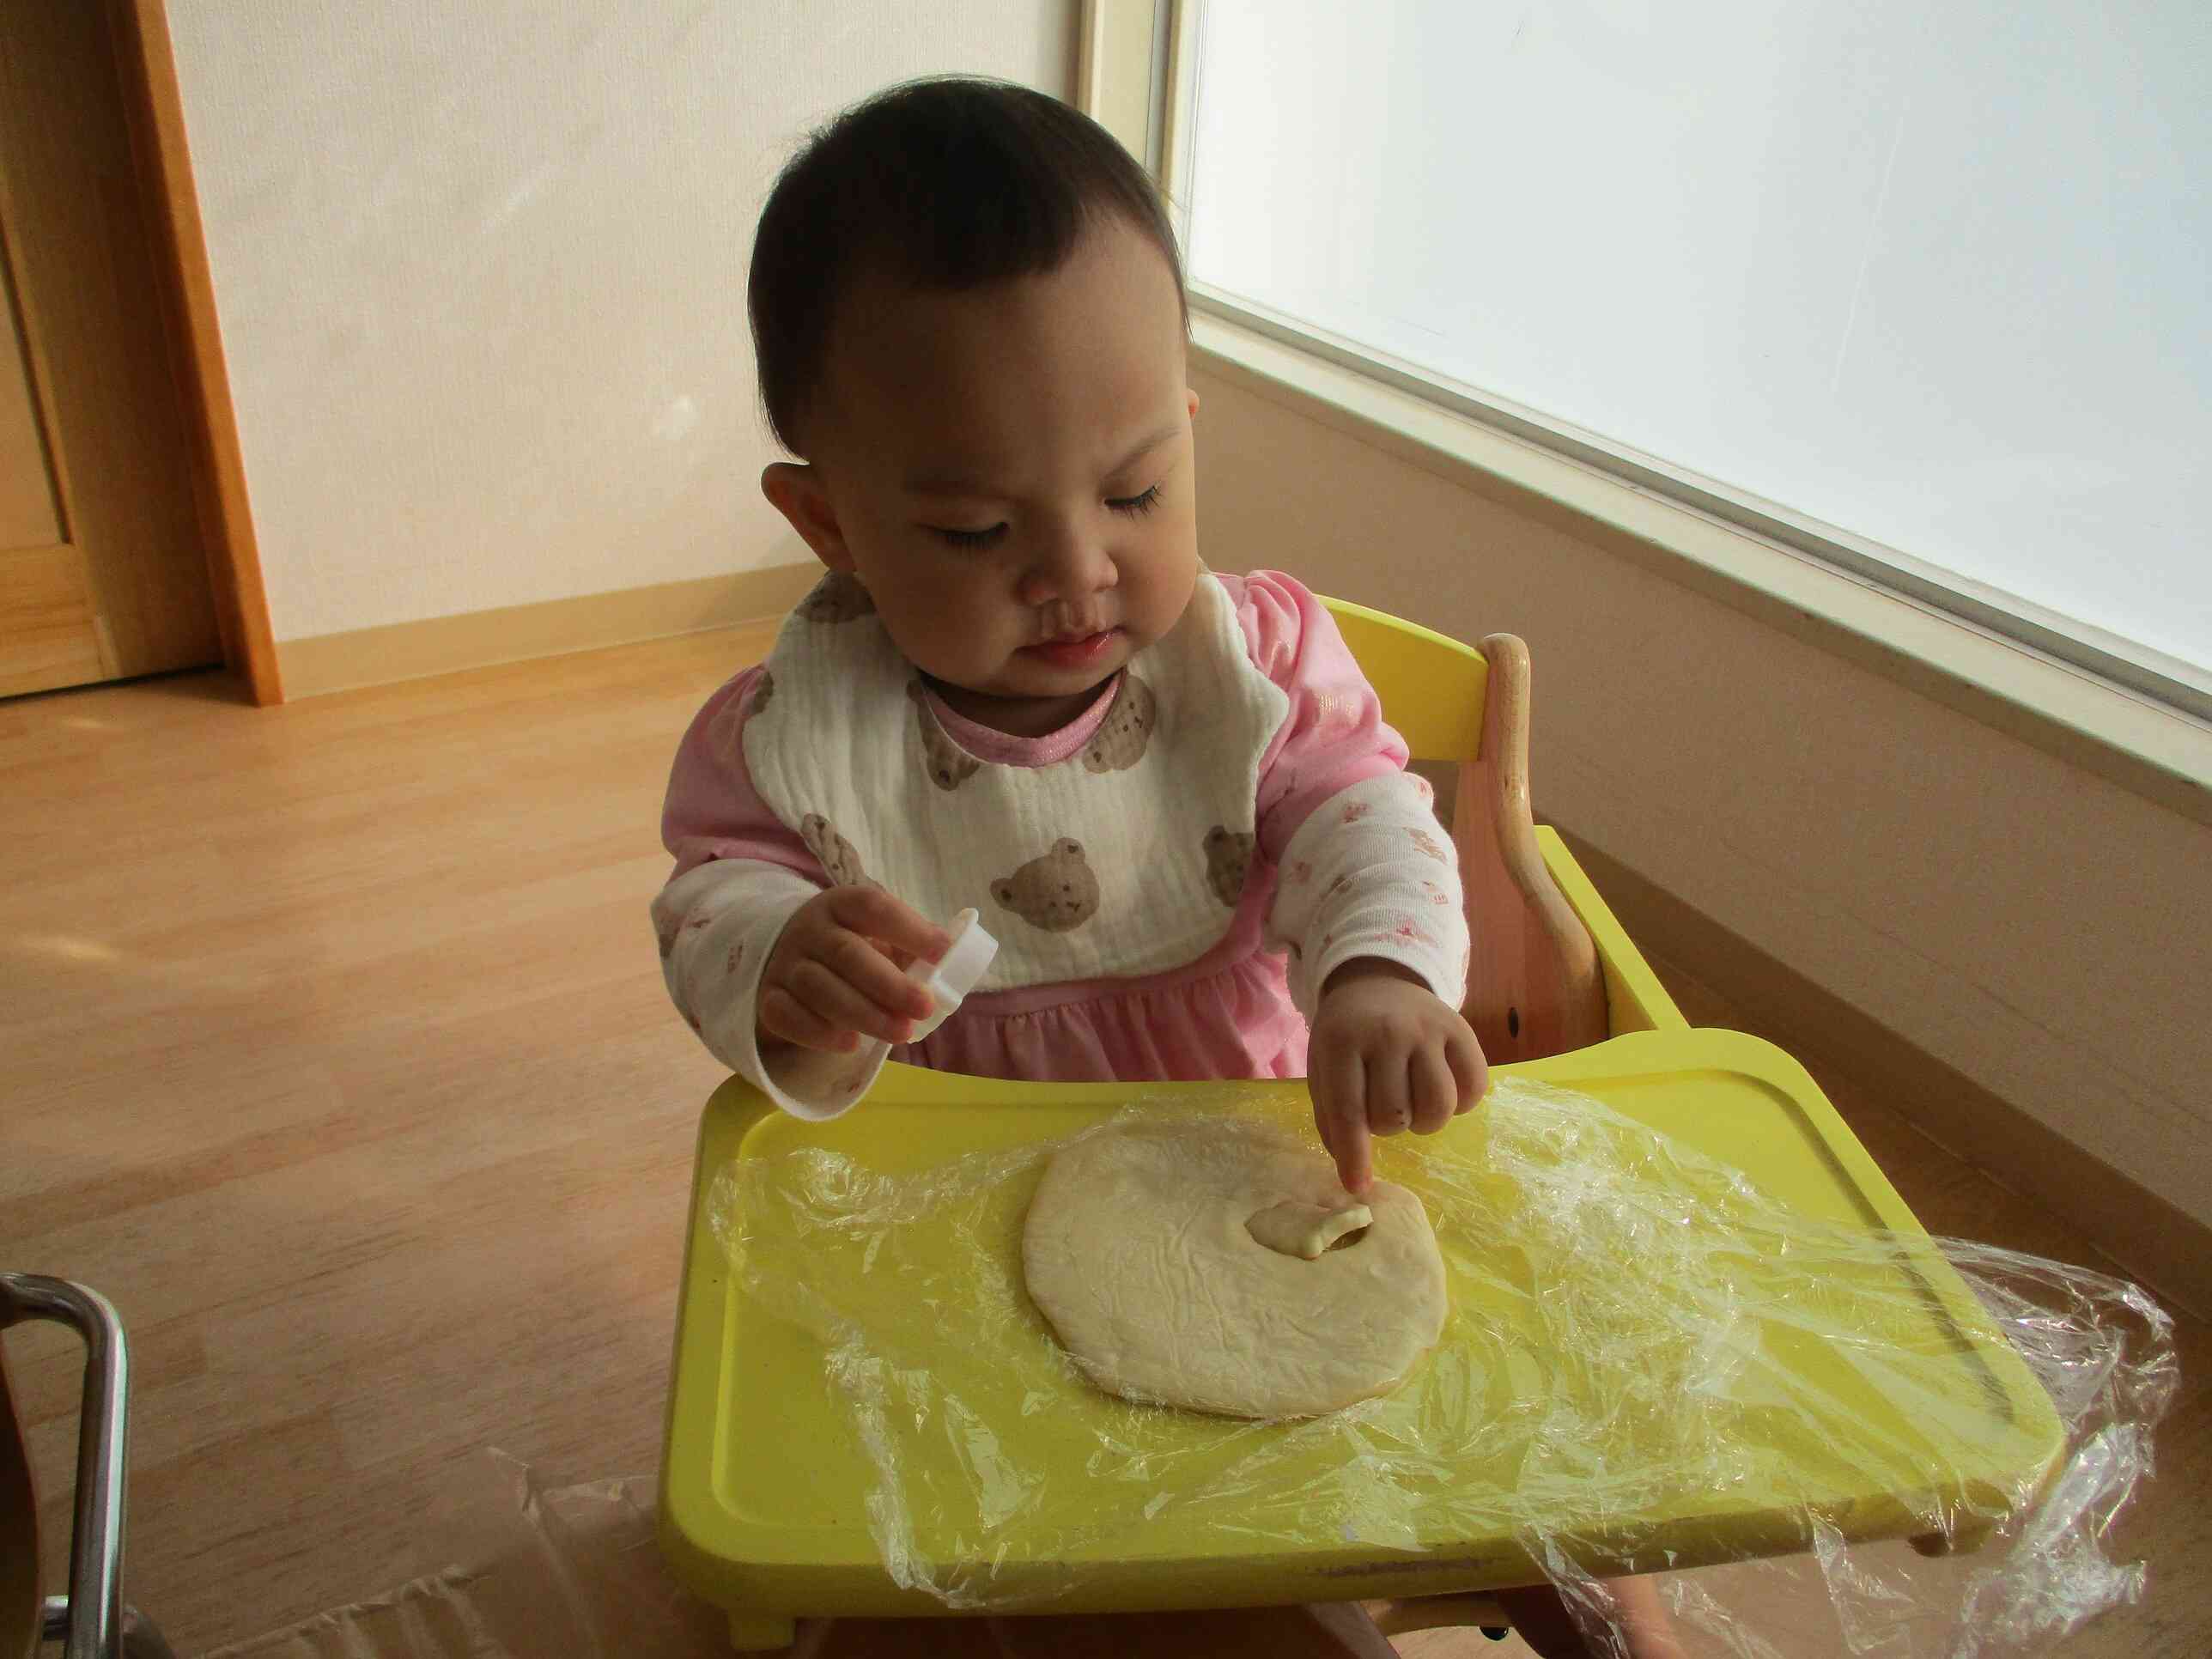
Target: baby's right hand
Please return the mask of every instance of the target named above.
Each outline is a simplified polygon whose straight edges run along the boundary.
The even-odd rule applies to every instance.
[[[778,939],[761,980],[757,1004],[758,1036],[763,1042],[781,1041],[825,1052],[850,1053],[866,1037],[896,1044],[909,1040],[913,1023],[934,1011],[929,992],[905,976],[897,952],[935,961],[950,945],[949,937],[910,907],[877,886],[834,886],[807,901],[793,915]]]

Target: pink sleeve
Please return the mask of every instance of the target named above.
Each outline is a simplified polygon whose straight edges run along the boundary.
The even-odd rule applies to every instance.
[[[740,738],[763,671],[757,667],[743,672],[717,690],[699,712],[680,743],[673,763],[662,815],[662,840],[677,861],[671,880],[713,860],[752,860],[784,866],[820,885],[827,879],[818,860],[799,836],[778,819],[751,784]]]
[[[1292,836],[1321,803],[1368,779],[1403,770],[1408,751],[1400,735],[1382,720],[1378,699],[1363,676],[1328,611],[1305,586],[1279,572],[1257,571],[1243,578],[1221,577],[1236,606],[1253,663],[1290,697],[1290,710],[1262,758],[1257,807],[1261,849],[1271,861],[1279,862]]]

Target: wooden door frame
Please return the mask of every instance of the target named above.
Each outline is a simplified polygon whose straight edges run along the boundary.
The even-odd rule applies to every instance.
[[[186,434],[196,501],[225,660],[258,707],[283,702],[282,683],[253,524],[173,52],[166,0],[106,0],[116,64],[147,216],[147,233]]]

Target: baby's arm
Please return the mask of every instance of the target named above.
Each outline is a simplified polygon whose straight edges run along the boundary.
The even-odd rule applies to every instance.
[[[1421,781],[1402,773],[1362,781],[1329,799],[1306,817],[1285,847],[1267,927],[1270,939],[1290,951],[1289,981],[1293,1001],[1311,1022],[1328,988],[1362,963],[1389,966],[1455,1007],[1463,998],[1470,945],[1455,859],[1449,837],[1436,820]]]
[[[666,984],[677,1008],[715,1056],[796,1115],[819,1119],[846,1110],[873,1079],[878,1064],[853,1060],[862,1034],[900,1041],[907,1020],[929,1012],[928,994],[905,979],[873,940],[933,958],[945,944],[942,933],[878,888],[831,887],[817,855],[769,809],[750,781],[740,737],[762,682],[754,670],[720,690],[696,719],[677,752],[664,813],[663,838],[678,865],[652,907]]]
[[[1316,1127],[1347,1190],[1362,1193],[1371,1178],[1370,1135],[1434,1132],[1480,1100],[1488,1079],[1480,1047],[1457,1008],[1463,997],[1468,940],[1455,860],[1419,781],[1400,773],[1356,783],[1311,812],[1287,844],[1268,933],[1290,948],[1291,997],[1311,1026],[1308,1070]]]
[[[1428,786],[1402,771],[1407,755],[1324,607],[1298,583],[1269,572],[1246,578],[1239,609],[1255,662],[1291,696],[1291,714],[1263,762],[1259,804],[1261,851],[1279,868],[1268,939],[1289,951],[1291,997],[1312,1028],[1309,1066],[1317,1125],[1348,1188],[1361,1191],[1370,1179],[1369,1135],[1407,1129],[1428,1133],[1480,1098],[1487,1079],[1479,1046],[1458,1010],[1469,956],[1456,861],[1448,837],[1433,816]]]
[[[667,988],[676,1008],[718,1060],[757,1085],[765,1085],[756,1021],[760,981],[778,939],[793,917],[821,891],[817,885],[777,863],[741,858],[716,858],[675,875],[653,900],[652,910]]]

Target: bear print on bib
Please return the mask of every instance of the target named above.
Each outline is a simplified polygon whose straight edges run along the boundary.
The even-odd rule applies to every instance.
[[[1097,912],[1100,897],[1099,881],[1087,862],[1082,844],[1071,838],[1061,838],[1045,854],[1021,866],[1010,878],[992,883],[992,896],[997,903],[1036,927],[1051,933],[1065,933],[1081,926]]]
[[[913,705],[928,775],[938,787],[950,792],[979,771],[982,763],[963,750],[941,729],[920,679],[909,681],[906,694]]]
[[[1158,702],[1154,691],[1133,672],[1126,674],[1115,702],[1083,750],[1083,764],[1087,771],[1096,775],[1127,769],[1142,759],[1158,719]]]

